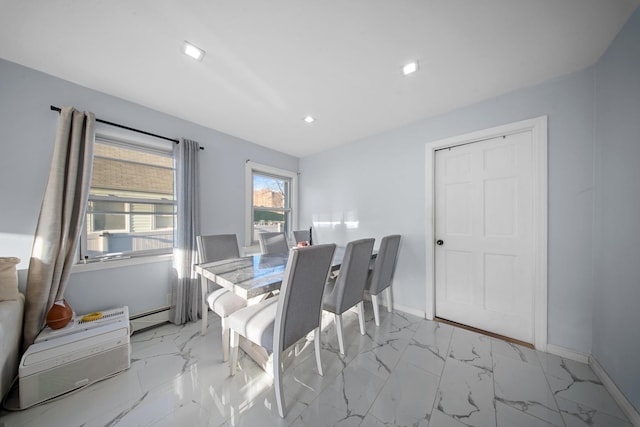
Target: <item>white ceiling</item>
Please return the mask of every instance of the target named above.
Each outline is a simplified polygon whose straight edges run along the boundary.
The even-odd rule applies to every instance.
[[[0,0],[0,57],[97,90],[296,156],[304,156],[588,67],[597,61],[640,2],[638,0],[183,0]],[[207,51],[203,62],[197,62],[180,53],[185,39]],[[420,60],[420,72],[404,78],[400,67],[414,59]],[[309,126],[302,119],[309,113],[318,120]]]

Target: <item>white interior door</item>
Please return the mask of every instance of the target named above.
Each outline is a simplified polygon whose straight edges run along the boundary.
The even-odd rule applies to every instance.
[[[436,316],[530,343],[534,343],[534,273],[533,198],[532,181],[533,177],[532,132],[529,131],[439,150],[435,154],[435,270]]]

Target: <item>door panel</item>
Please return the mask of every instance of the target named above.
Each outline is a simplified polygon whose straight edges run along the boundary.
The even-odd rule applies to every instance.
[[[515,193],[517,190],[517,182],[513,177],[503,178],[487,180],[484,183],[484,232],[486,237],[501,237],[514,236],[517,229],[517,218],[516,214],[517,208],[517,197]]]
[[[486,309],[491,311],[502,312],[513,314],[512,310],[515,306],[515,297],[514,292],[515,288],[508,282],[502,279],[515,277],[514,265],[515,266],[516,257],[507,255],[489,254],[485,254],[484,275],[485,293],[484,300]]]
[[[533,222],[532,212],[533,206],[532,181],[533,169],[531,132],[517,134],[440,150],[435,154],[435,240],[442,240],[444,244],[435,246],[436,316],[524,341],[533,343],[533,265],[534,259],[532,230]]]
[[[449,275],[449,285],[445,290],[445,295],[446,301],[455,303],[472,304],[471,293],[472,279],[470,276],[471,271],[467,268],[472,262],[472,252],[449,251],[446,260],[446,270]]]
[[[471,205],[470,201],[471,195],[471,186],[467,183],[454,183],[446,186],[444,190],[445,192],[445,207],[447,220],[446,225],[447,234],[451,235],[466,236],[471,236]]]

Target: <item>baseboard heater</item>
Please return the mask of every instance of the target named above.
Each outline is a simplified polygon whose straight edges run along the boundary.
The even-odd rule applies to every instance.
[[[153,327],[170,321],[169,314],[170,307],[168,306],[133,315],[130,317],[130,321],[132,333],[140,332],[145,329]]]

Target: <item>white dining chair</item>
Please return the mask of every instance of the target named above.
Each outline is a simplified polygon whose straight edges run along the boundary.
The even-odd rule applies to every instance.
[[[391,286],[393,279],[401,236],[399,235],[390,235],[382,238],[380,245],[374,264],[373,269],[369,271],[369,276],[366,287],[366,292],[370,294],[374,312],[374,317],[376,326],[380,326],[380,319],[378,301],[378,297],[384,290],[386,295],[387,305],[388,312],[392,312],[392,297]]]
[[[202,312],[201,315],[201,334],[205,335],[207,330],[208,312],[209,308],[221,318],[222,347],[223,361],[227,361],[229,353],[229,329],[227,323],[228,316],[237,310],[247,306],[246,300],[227,289],[214,284],[218,288],[209,293],[209,280],[202,276],[201,277]],[[213,235],[197,236],[196,240],[199,260],[200,264],[234,258],[238,258],[240,256],[238,243],[236,234],[223,234],[219,235]]]
[[[289,246],[287,242],[286,236],[284,232],[263,232],[258,235],[261,252],[263,254],[286,254],[289,250]]]
[[[279,295],[237,311],[229,316],[229,325],[231,332],[230,373],[235,376],[238,354],[239,336],[241,335],[250,341],[263,347],[272,354],[274,385],[279,415],[284,418],[286,405],[284,399],[282,380],[282,356],[285,351],[314,330],[316,364],[319,374],[323,374],[320,356],[320,334],[322,298],[324,289],[329,273],[335,248],[335,244],[327,244],[292,249],[288,259]]]
[[[365,335],[364,322],[363,295],[367,281],[370,262],[375,239],[371,238],[349,242],[346,247],[344,257],[337,277],[329,279],[326,286],[323,301],[323,309],[334,314],[340,352],[345,355],[342,321],[342,314],[351,308],[357,306],[361,334]]]

